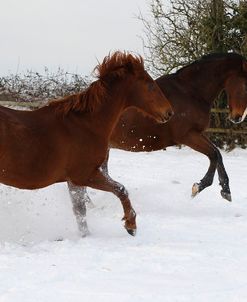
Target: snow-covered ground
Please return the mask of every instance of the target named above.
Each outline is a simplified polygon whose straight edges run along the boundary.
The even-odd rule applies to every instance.
[[[187,148],[182,149],[168,148],[168,150],[150,153],[131,153],[112,149],[110,157],[110,173],[113,178],[124,184],[129,191],[133,206],[137,212],[138,231],[136,237],[130,237],[123,227],[121,220],[123,213],[120,203],[112,194],[90,189],[89,193],[96,207],[88,209],[88,223],[91,235],[83,239],[79,239],[66,185],[57,185],[38,191],[22,191],[2,186],[0,188],[1,199],[0,210],[0,302],[88,302],[130,302],[199,302],[247,302],[247,150],[238,150],[223,154],[224,161],[230,180],[233,202],[229,203],[221,198],[216,176],[213,185],[191,200],[191,188],[193,183],[200,180],[208,168],[208,161],[206,157]]]

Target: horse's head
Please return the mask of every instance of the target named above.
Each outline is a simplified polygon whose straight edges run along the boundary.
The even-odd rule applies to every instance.
[[[106,87],[113,87],[116,83],[117,95],[126,99],[126,107],[130,107],[133,106],[156,119],[159,122],[165,122],[173,115],[173,111],[169,102],[156,83],[150,76],[144,68],[144,65],[142,57],[133,55],[127,52],[122,52],[118,51],[104,58],[103,63],[97,66],[96,70],[98,73],[98,77],[104,82]]]
[[[161,123],[167,122],[171,118],[174,113],[168,100],[161,90],[157,84],[144,69],[143,72],[136,75],[136,77],[132,83],[133,87],[131,95],[132,105],[137,107],[140,110],[151,116]]]
[[[247,114],[247,62],[243,60],[242,68],[241,72],[233,75],[228,78],[225,85],[225,89],[228,97],[228,102],[230,111],[229,118],[233,123],[239,123],[243,122]]]

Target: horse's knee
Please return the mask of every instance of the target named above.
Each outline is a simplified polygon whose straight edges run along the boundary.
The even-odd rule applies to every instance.
[[[128,196],[128,192],[124,186],[120,184],[118,185],[120,186],[116,186],[115,190],[116,194],[121,200],[127,198]]]
[[[73,201],[73,209],[74,213],[79,214],[85,214],[86,212],[86,207],[85,203],[80,201],[81,200],[75,200],[77,201]]]

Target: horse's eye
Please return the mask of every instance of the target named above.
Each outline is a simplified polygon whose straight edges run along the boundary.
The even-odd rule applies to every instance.
[[[155,90],[155,86],[154,83],[149,83],[148,86],[148,92],[151,92]]]

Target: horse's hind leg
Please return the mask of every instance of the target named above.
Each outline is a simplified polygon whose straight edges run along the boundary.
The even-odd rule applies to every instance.
[[[134,236],[136,232],[136,214],[132,206],[128,196],[128,192],[127,191],[123,185],[113,180],[106,172],[106,171],[101,168],[99,168],[96,173],[96,174],[92,176],[89,180],[88,186],[97,189],[109,192],[111,192],[117,196],[120,200],[122,204],[124,212],[124,216],[123,219],[125,222],[125,227],[127,231],[130,235]]]
[[[68,186],[70,195],[71,198],[73,211],[75,215],[79,231],[81,236],[83,237],[87,235],[88,233],[88,228],[86,218],[86,202],[88,202],[88,198],[89,198],[86,191],[86,187],[81,187],[73,185],[71,182],[67,182]]]
[[[229,185],[229,180],[224,167],[223,164],[221,155],[218,149],[202,134],[198,132],[190,132],[184,139],[181,143],[185,144],[195,150],[205,155],[209,158],[210,164],[207,172],[204,176],[199,183],[195,183],[192,188],[192,196],[194,197],[204,189],[212,184],[216,169],[217,167],[220,179],[220,184],[222,187],[221,196],[231,202],[231,195]]]

